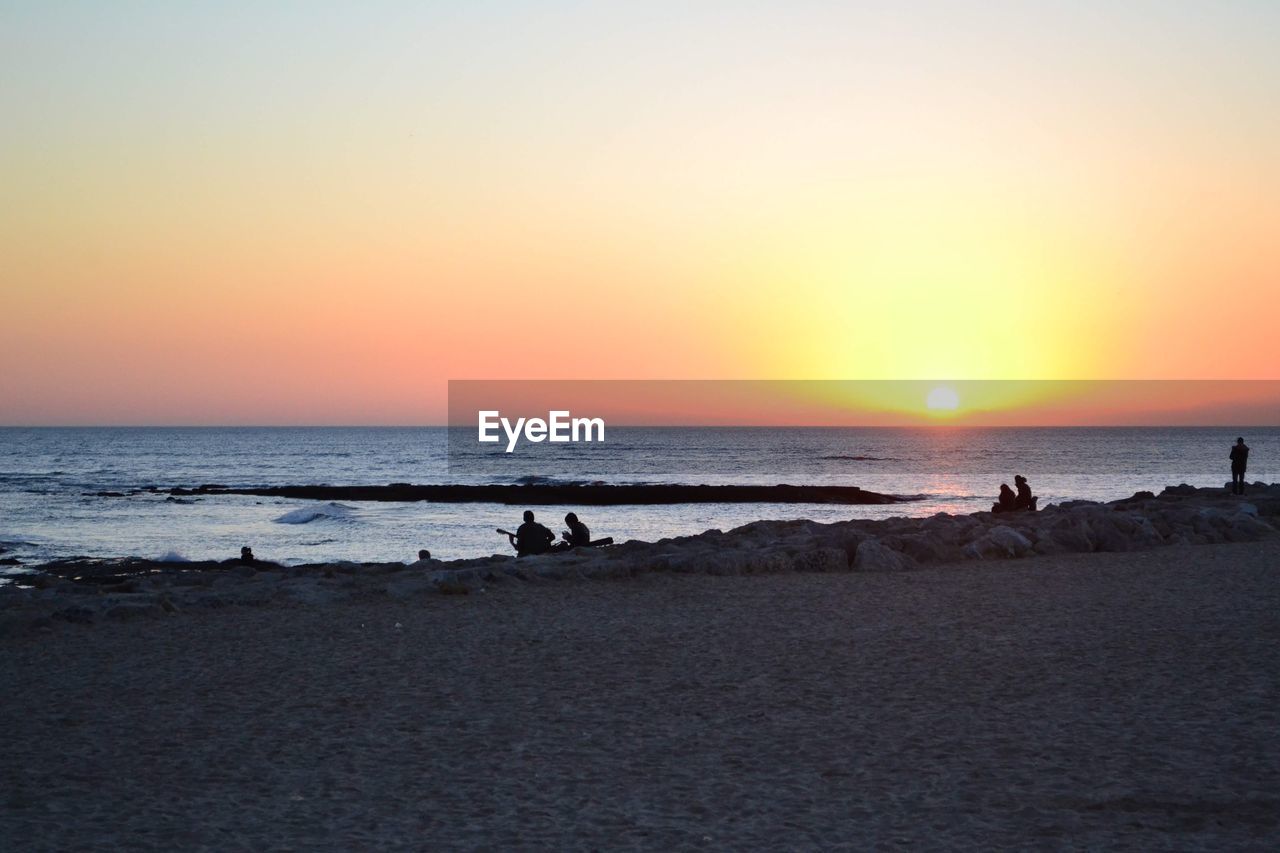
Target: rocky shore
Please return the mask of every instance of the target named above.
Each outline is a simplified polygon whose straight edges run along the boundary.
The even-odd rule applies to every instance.
[[[162,562],[130,558],[117,560],[76,559],[43,565],[0,590],[0,635],[44,628],[60,621],[87,624],[110,620],[161,618],[189,610],[275,603],[314,606],[379,597],[407,600],[436,594],[465,595],[502,584],[591,579],[618,579],[654,573],[729,575],[800,572],[901,572],[924,566],[1073,553],[1139,551],[1166,546],[1258,541],[1280,530],[1280,485],[1255,483],[1246,497],[1232,497],[1223,490],[1172,486],[1157,496],[1145,491],[1111,503],[1071,502],[1034,513],[951,515],[826,523],[806,521],[760,521],[726,532],[710,530],[698,535],[519,559],[507,556],[452,561],[424,560],[409,564],[341,562],[287,566],[266,562]]]
[[[284,566],[265,561],[167,562],[144,560],[72,560],[43,565],[0,591],[0,634],[45,628],[57,621],[90,623],[108,620],[152,619],[194,608],[267,605],[274,602],[310,606],[384,596],[405,600],[435,594],[467,594],[499,584],[576,579],[613,579],[653,573],[736,575],[773,573],[910,570],[920,566],[1067,553],[1139,551],[1178,544],[1249,542],[1274,535],[1280,527],[1280,484],[1255,483],[1247,497],[1232,497],[1222,489],[1168,488],[1158,496],[1146,491],[1113,503],[1071,502],[1029,514],[912,517],[820,524],[809,521],[758,521],[727,532],[712,529],[698,535],[523,558],[496,556],[455,561],[353,562]]]

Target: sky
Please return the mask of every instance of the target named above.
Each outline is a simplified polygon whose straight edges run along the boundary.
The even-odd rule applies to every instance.
[[[408,424],[444,422],[449,379],[1280,379],[1280,4],[1272,2],[745,3],[389,2],[336,3],[0,2],[0,424]]]

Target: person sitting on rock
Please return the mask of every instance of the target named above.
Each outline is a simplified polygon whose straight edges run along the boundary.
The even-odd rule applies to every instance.
[[[1036,504],[1036,499],[1029,486],[1027,479],[1022,475],[1015,475],[1015,483],[1017,491],[1015,508],[1021,510],[1029,510],[1034,511]]]
[[[998,501],[993,506],[991,511],[995,513],[1015,511],[1017,498],[1014,492],[1007,483],[1001,483]]]
[[[418,553],[418,561],[426,561],[431,559],[430,551],[426,549],[420,549]]]
[[[514,534],[507,534],[518,556],[541,554],[549,550],[555,538],[553,533],[546,527],[535,521],[534,512],[526,510],[523,515],[523,522]]]
[[[241,548],[239,563],[240,562],[246,565],[256,565],[258,561],[254,556],[252,550],[248,545]]]
[[[565,521],[569,529],[562,532],[562,542],[556,544],[556,550],[566,550],[578,547],[591,546],[590,532],[588,527],[578,519],[575,513],[571,512],[566,514]]]

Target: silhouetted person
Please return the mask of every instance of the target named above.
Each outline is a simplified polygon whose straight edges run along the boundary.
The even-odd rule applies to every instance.
[[[1001,483],[998,501],[993,505],[992,510],[993,513],[1013,511],[1016,507],[1017,498],[1013,490],[1009,487],[1007,483]]]
[[[569,529],[562,533],[563,543],[559,543],[563,548],[585,547],[591,544],[589,528],[579,520],[575,513],[570,512],[564,517]]]
[[[249,565],[256,565],[258,561],[254,556],[251,548],[247,546],[241,547],[240,558],[240,562]]]
[[[523,522],[514,534],[507,533],[511,542],[517,551],[517,556],[540,554],[548,551],[555,538],[553,533],[546,527],[536,522],[533,511],[525,511],[523,515]]]
[[[1035,510],[1036,499],[1032,493],[1027,480],[1023,475],[1015,475],[1015,483],[1017,491],[1015,504],[1015,508],[1021,510]]]
[[[1245,476],[1249,451],[1249,447],[1245,443],[1243,437],[1238,437],[1235,445],[1231,448],[1229,456],[1231,462],[1232,482],[1232,494],[1242,495],[1245,493]]]
[[[425,549],[421,549],[418,553],[418,558],[420,561],[432,559],[429,550]]]

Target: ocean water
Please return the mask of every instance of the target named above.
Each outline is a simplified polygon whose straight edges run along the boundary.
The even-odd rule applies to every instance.
[[[93,492],[215,483],[229,485],[564,482],[857,485],[872,491],[924,497],[916,502],[887,506],[732,504],[535,508],[538,518],[558,533],[564,512],[575,509],[597,536],[648,540],[734,527],[754,520],[807,518],[824,521],[988,509],[1001,483],[1021,472],[1029,478],[1042,505],[1072,499],[1110,500],[1173,484],[1220,485],[1229,479],[1227,453],[1237,431],[1217,428],[610,428],[604,445],[561,445],[533,459],[488,451],[449,450],[448,429],[429,428],[0,428],[0,555],[32,563],[68,556],[228,558],[249,544],[259,557],[291,563],[325,560],[412,560],[421,547],[444,559],[510,552],[505,538],[494,531],[518,525],[522,507],[487,504],[336,503],[218,495],[176,500],[158,494],[98,498]],[[1280,481],[1280,428],[1240,430],[1251,447],[1249,480]]]

